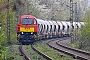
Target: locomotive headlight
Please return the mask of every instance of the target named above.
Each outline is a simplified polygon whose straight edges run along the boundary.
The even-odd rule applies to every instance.
[[[23,35],[23,32],[22,33]]]
[[[28,16],[25,18],[30,18]]]
[[[33,32],[30,33],[33,34]]]

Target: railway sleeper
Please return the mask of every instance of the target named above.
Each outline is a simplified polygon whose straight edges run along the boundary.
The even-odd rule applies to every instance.
[[[72,50],[79,52],[90,55],[90,52],[85,51],[78,49],[73,48],[68,46],[64,46],[63,44],[59,43],[61,41],[56,42],[57,45],[58,43],[58,45],[66,48]]]
[[[31,46],[34,51],[35,49],[35,51],[39,53],[37,54],[39,54],[48,60],[54,60],[48,56],[47,55],[43,53],[38,50],[33,46],[34,44],[31,45]]]
[[[52,46],[47,43],[48,46],[52,48],[57,50],[58,51],[65,53],[71,56],[75,59],[87,60],[89,59],[79,56],[74,54],[67,51],[61,50],[63,49],[56,48]]]

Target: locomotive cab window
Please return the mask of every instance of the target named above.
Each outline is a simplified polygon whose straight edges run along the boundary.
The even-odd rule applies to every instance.
[[[22,18],[22,24],[32,24],[33,22],[32,18]]]

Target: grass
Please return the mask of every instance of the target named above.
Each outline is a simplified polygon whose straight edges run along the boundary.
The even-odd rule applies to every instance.
[[[32,59],[37,60],[46,60],[44,58],[37,53],[31,49],[30,45],[25,45],[26,51],[29,52],[29,53],[32,58]]]
[[[79,49],[80,45],[81,44],[77,42],[72,44],[69,42],[68,45],[74,48],[75,48]],[[82,49],[83,50],[90,52],[90,47],[86,46],[85,49],[83,46]],[[84,45],[84,44],[83,43],[83,45]]]
[[[39,50],[44,53],[50,57],[54,60],[74,60],[70,57],[63,57],[59,56],[64,54],[61,53],[56,51],[45,44],[46,41],[44,41],[40,43],[36,43],[34,46]]]
[[[5,47],[4,46],[4,50],[1,52],[4,54],[0,54],[0,60],[23,60],[21,56],[19,55],[18,46],[19,45],[12,45],[12,48],[11,46]]]
[[[71,44],[69,41],[68,45],[74,48],[79,48],[79,44],[77,43]]]

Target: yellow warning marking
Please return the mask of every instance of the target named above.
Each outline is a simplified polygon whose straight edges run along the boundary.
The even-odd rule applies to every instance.
[[[20,27],[20,32],[34,32],[34,28],[28,28]]]

